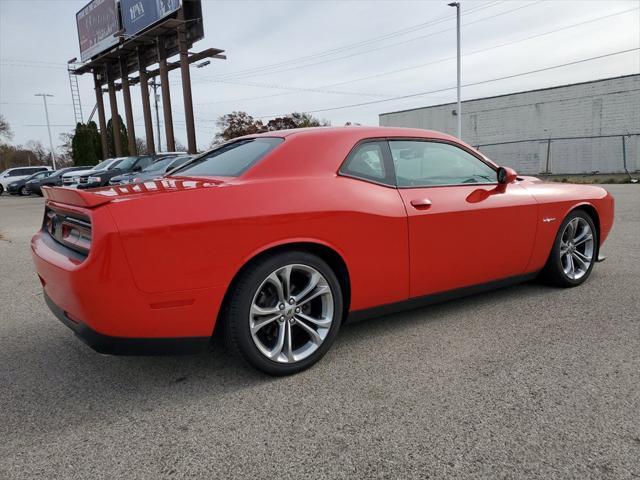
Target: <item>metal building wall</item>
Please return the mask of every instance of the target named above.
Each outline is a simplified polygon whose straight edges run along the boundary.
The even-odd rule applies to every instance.
[[[640,75],[637,74],[576,84],[467,101],[463,102],[463,141],[477,147],[497,163],[513,167],[520,172],[532,174],[540,173],[571,174],[598,172],[603,173],[621,173],[625,171],[625,156],[627,171],[640,171]],[[381,126],[397,126],[430,129],[456,134],[455,103],[410,110],[381,114],[378,119]]]

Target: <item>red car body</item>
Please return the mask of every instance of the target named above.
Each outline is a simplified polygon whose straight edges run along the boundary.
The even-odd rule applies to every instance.
[[[613,198],[602,187],[549,183],[530,177],[520,177],[507,185],[491,184],[396,188],[342,175],[339,169],[356,144],[366,139],[425,139],[456,145],[497,167],[471,147],[444,133],[412,129],[347,127],[270,132],[267,136],[284,138],[283,142],[241,176],[221,178],[167,177],[151,182],[83,191],[64,188],[43,188],[48,210],[89,221],[91,242],[87,255],[70,255],[44,228],[31,239],[33,259],[50,307],[61,319],[98,351],[127,354],[131,346],[150,353],[157,347],[181,338],[190,348],[206,345],[215,328],[223,300],[238,273],[248,262],[266,252],[295,245],[311,249],[341,269],[347,286],[345,306],[351,318],[382,311],[387,307],[421,298],[436,298],[479,285],[496,285],[533,276],[544,267],[562,219],[572,210],[582,206],[594,216],[601,246],[613,225]]]

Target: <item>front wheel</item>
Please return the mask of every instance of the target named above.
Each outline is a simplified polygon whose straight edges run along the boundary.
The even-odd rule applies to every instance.
[[[593,268],[598,251],[598,244],[597,231],[591,217],[585,212],[581,210],[574,210],[565,218],[558,231],[551,253],[542,273],[543,278],[549,283],[562,287],[572,287],[582,284],[589,276]]]
[[[20,192],[19,192],[21,196],[29,196],[30,194],[30,192],[26,186],[22,186],[24,187],[21,187]]]
[[[230,349],[254,367],[270,375],[286,375],[296,373],[313,365],[327,352],[337,335],[342,318],[343,302],[340,284],[333,270],[320,258],[307,252],[293,251],[267,257],[250,266],[235,283],[223,314],[226,330],[227,343]]]

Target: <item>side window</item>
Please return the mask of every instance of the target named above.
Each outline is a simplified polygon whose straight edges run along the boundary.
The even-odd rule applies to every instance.
[[[497,182],[495,170],[473,155],[458,147],[450,144],[426,141],[400,140],[393,140],[389,142],[394,165],[396,171],[397,185],[401,187],[412,187],[446,185],[470,184],[479,183],[484,184]]]
[[[27,169],[16,169],[11,172],[10,176],[23,176],[27,174],[25,171]]]
[[[385,167],[383,150],[385,142],[379,141],[361,143],[356,149],[352,151],[340,170],[340,173],[358,178],[387,184],[391,184],[389,173]]]

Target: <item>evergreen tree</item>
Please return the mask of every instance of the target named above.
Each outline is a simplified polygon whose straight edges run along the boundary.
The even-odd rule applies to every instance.
[[[76,127],[75,133],[71,142],[73,162],[76,166],[91,165],[95,165],[102,159],[100,134],[98,132],[97,126],[95,122],[90,122],[87,124],[78,123]]]
[[[122,156],[129,156],[128,140],[128,136],[126,127],[120,115],[118,115],[118,120],[120,128],[120,140],[121,146]],[[109,152],[109,157],[116,157],[116,152],[113,131],[112,118],[107,123],[107,140]]]

